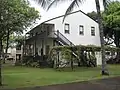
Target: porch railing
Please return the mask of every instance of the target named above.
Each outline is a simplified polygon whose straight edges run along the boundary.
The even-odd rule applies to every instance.
[[[63,34],[58,31],[54,31],[51,33],[53,37],[54,35],[56,39],[57,37],[58,42],[61,43],[62,43],[62,45],[75,46],[70,40],[66,38]],[[77,54],[73,51],[72,53],[79,61],[79,58]]]
[[[54,31],[50,33],[49,37],[50,37],[58,38],[56,39],[67,45],[71,46],[75,46],[70,40],[66,38],[63,34],[58,31]]]

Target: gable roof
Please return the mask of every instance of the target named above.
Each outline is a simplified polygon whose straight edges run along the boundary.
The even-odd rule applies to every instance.
[[[60,15],[62,16],[58,16],[54,18],[50,19],[47,20],[41,23],[35,27],[31,30],[29,32],[33,30],[42,24],[43,24],[49,21],[62,17],[66,16],[64,15]],[[75,11],[68,14],[66,15],[69,15],[80,12],[85,15],[91,19],[95,22],[98,23],[98,22],[93,19],[81,10],[77,10],[79,11]]]
[[[93,19],[81,10],[77,10],[79,11],[72,12],[66,15],[69,15],[79,12],[83,13],[85,15],[97,23],[99,23]],[[40,24],[42,24],[55,19],[62,17],[66,16],[65,15],[61,15],[61,16],[56,17],[45,21]]]

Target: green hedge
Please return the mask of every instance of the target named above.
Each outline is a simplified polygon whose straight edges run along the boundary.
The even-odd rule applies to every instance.
[[[101,47],[92,45],[88,45],[86,46],[82,45],[78,45],[76,46],[57,46],[52,48],[49,55],[49,61],[53,62],[54,61],[55,61],[54,66],[55,67],[57,67],[58,68],[60,64],[60,61],[58,59],[58,52],[61,52],[61,59],[66,59],[67,61],[68,62],[73,63],[73,62],[77,61],[79,67],[80,66],[95,67],[96,65],[96,60],[97,60],[95,56],[95,52],[99,52],[101,51]],[[115,47],[106,46],[104,47],[106,51],[108,51],[115,52],[120,51],[120,49]],[[72,52],[74,52],[77,56],[78,57],[74,57]],[[71,65],[72,68],[72,63]]]
[[[60,50],[66,48],[68,49],[73,48],[74,50],[83,49],[87,51],[101,51],[101,47],[93,45],[88,45],[86,46],[82,45],[79,45],[75,46],[56,46],[51,49]],[[120,48],[115,47],[105,46],[105,50],[108,51],[120,51]]]

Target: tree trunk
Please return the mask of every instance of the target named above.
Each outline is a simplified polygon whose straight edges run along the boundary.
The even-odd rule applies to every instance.
[[[2,61],[1,63],[2,59],[1,61],[2,57],[1,59],[2,53],[2,40],[0,38],[0,86],[2,86],[2,73],[1,73]]]
[[[10,31],[8,29],[7,36],[6,43],[5,56],[3,62],[5,65],[5,60],[7,56],[7,53],[9,45],[9,39]]]
[[[103,37],[104,37],[103,29],[102,18],[100,10],[100,5],[99,0],[95,0],[96,6],[98,17],[99,28],[100,34],[101,47],[102,59],[102,75],[109,75],[108,72],[107,67],[106,69],[106,64],[105,53],[105,49],[104,45],[105,47],[105,42]]]

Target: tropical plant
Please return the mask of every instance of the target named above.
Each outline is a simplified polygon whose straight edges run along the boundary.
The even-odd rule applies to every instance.
[[[114,1],[112,2],[108,5],[107,9],[103,14],[104,28],[105,28],[104,32],[105,34],[104,33],[106,40],[107,38],[109,43],[113,43],[117,46],[116,47],[120,48],[120,11],[119,10],[120,6],[120,2],[118,1]],[[120,62],[120,58],[119,60],[120,56],[120,52],[117,52],[117,62]]]
[[[97,13],[94,11],[87,13],[88,16],[93,19],[93,20],[98,21]]]

